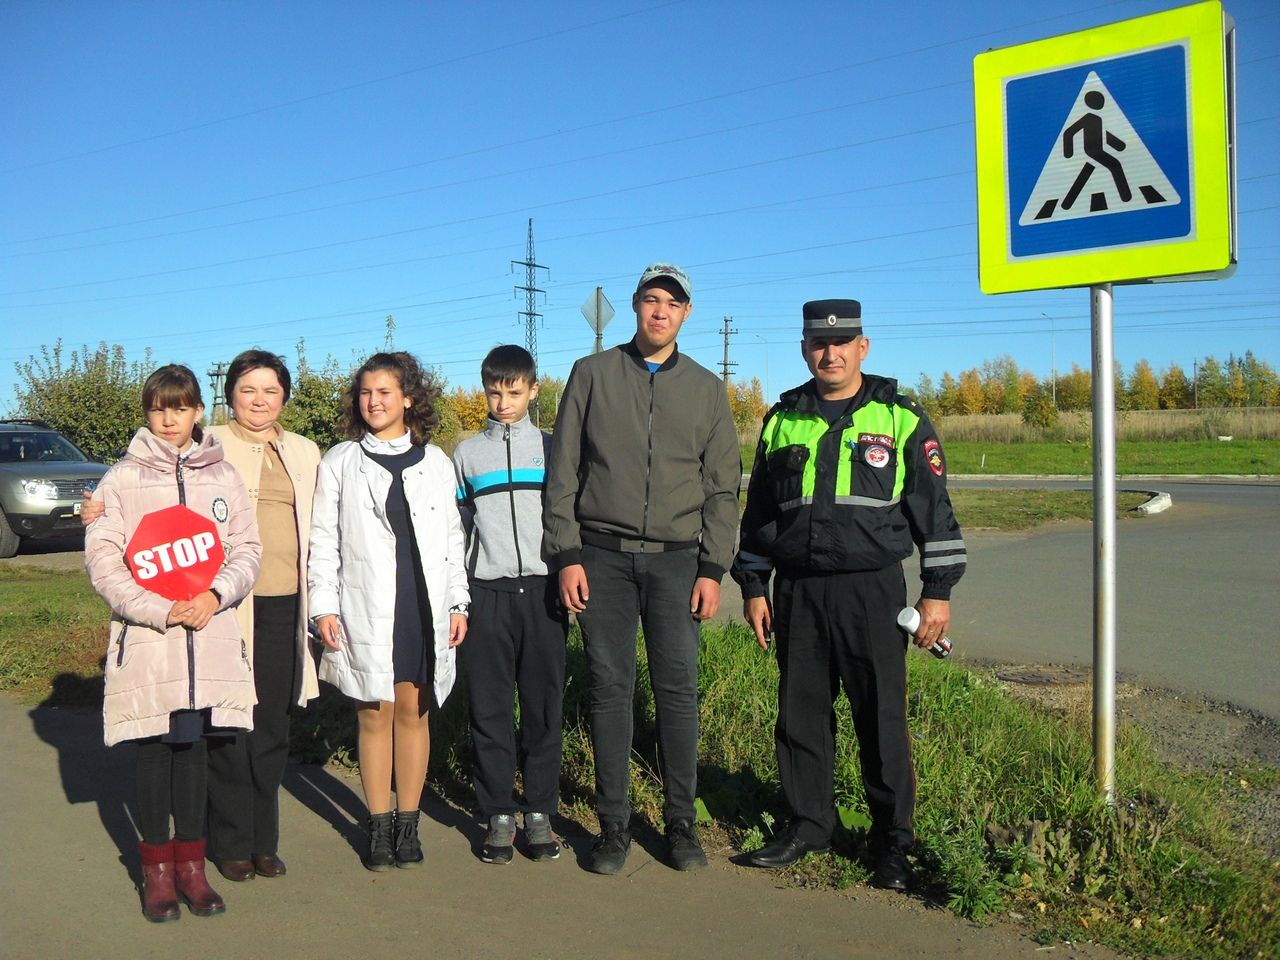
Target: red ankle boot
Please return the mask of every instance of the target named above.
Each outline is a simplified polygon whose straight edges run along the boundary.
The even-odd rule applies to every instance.
[[[143,889],[142,893],[144,917],[149,921],[158,923],[181,919],[175,886],[175,875],[173,845],[170,841],[163,844],[151,844],[139,842],[138,847],[142,861]]]
[[[173,841],[173,852],[176,888],[178,894],[186,902],[192,913],[198,916],[211,916],[226,911],[225,903],[208,882],[205,871],[205,839],[193,841]]]

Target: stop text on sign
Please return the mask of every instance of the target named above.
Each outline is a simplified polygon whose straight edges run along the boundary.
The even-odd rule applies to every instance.
[[[170,572],[178,568],[186,569],[209,560],[210,552],[216,541],[212,533],[203,530],[192,537],[186,537],[135,552],[132,556],[136,579],[140,581],[154,578],[161,572]]]

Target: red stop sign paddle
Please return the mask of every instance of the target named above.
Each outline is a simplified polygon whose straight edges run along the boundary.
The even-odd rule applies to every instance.
[[[146,589],[170,600],[187,600],[208,589],[225,560],[225,554],[214,522],[181,504],[145,515],[126,548],[126,561],[136,582]]]

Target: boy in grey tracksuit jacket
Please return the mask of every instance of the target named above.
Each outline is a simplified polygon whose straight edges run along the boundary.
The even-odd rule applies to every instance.
[[[549,817],[557,811],[562,742],[562,708],[568,621],[542,555],[542,516],[546,468],[552,440],[531,423],[527,407],[538,392],[533,358],[521,347],[508,345],[493,349],[481,367],[490,414],[483,432],[460,443],[453,456],[458,482],[459,507],[468,536],[467,565],[471,594],[467,642],[459,648],[467,681],[474,755],[473,781],[480,810],[490,827],[480,854],[485,862],[506,863],[511,859],[517,808],[524,812],[526,852],[534,860],[558,857],[559,845],[550,829]],[[512,797],[518,761],[523,775],[523,803]],[[518,692],[520,707],[519,746],[514,728],[513,699]]]

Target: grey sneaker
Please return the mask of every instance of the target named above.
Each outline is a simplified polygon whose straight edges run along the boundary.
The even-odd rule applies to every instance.
[[[494,814],[489,821],[489,828],[480,852],[480,859],[485,863],[504,864],[510,863],[513,857],[513,843],[516,830],[516,822],[514,814]]]
[[[671,864],[676,870],[685,871],[706,867],[708,862],[693,825],[689,820],[680,819],[672,822],[667,829],[667,838]]]
[[[532,861],[555,860],[560,854],[560,842],[551,829],[550,817],[547,813],[527,812],[524,815],[524,829],[527,854]]]
[[[629,851],[631,839],[629,830],[620,824],[602,824],[602,831],[593,846],[587,864],[587,869],[595,873],[609,875],[618,873],[624,865]]]

